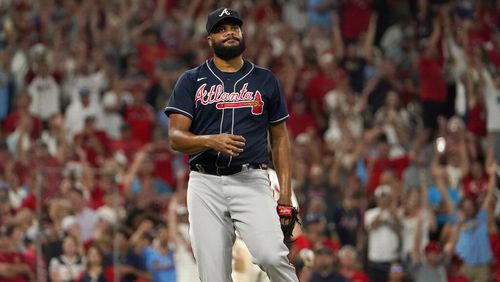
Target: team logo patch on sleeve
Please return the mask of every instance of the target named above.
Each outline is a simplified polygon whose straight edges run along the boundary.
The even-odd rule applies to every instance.
[[[248,83],[244,84],[239,92],[231,92],[233,93],[224,92],[221,84],[211,86],[209,92],[205,89],[207,84],[205,83],[198,88],[195,98],[195,106],[198,107],[198,102],[205,106],[215,103],[217,109],[246,108],[251,108],[251,113],[254,115],[262,115],[264,104],[261,93],[258,90],[254,92],[247,91]]]

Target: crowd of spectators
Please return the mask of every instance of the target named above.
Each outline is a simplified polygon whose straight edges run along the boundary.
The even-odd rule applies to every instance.
[[[498,186],[500,155],[500,0],[191,0],[0,0],[0,281],[127,281],[197,281],[196,264],[190,251],[186,203],[187,157],[168,148],[167,119],[163,112],[174,84],[182,72],[201,63],[211,56],[204,26],[209,12],[223,5],[237,9],[244,19],[243,32],[247,47],[244,58],[273,71],[278,78],[290,112],[287,123],[293,148],[293,187],[303,224],[297,231],[296,240],[290,247],[290,256],[302,282],[333,281],[500,281],[500,206]],[[235,246],[234,281],[265,281],[265,276],[252,266],[239,242]]]

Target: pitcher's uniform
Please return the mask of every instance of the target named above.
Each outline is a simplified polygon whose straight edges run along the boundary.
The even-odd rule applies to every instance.
[[[168,115],[175,113],[184,115],[192,120],[190,132],[196,135],[205,135],[225,133],[243,136],[246,140],[244,150],[236,158],[210,149],[190,155],[189,162],[191,171],[188,186],[188,204],[191,238],[194,252],[199,268],[200,278],[204,281],[214,282],[231,281],[231,254],[236,230],[248,247],[254,260],[270,277],[271,281],[298,281],[294,268],[287,260],[288,250],[284,243],[279,221],[267,170],[269,161],[268,146],[268,132],[270,125],[284,122],[289,116],[276,78],[270,71],[256,66],[252,62],[245,61],[243,66],[238,72],[228,73],[220,71],[214,64],[213,60],[207,60],[204,64],[185,72],[177,82],[165,112]]]

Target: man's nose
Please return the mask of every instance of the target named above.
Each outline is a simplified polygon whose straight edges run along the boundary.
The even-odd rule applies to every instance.
[[[235,30],[231,29],[227,29],[226,31],[225,29],[224,35],[228,36],[232,35],[234,36],[236,32]]]

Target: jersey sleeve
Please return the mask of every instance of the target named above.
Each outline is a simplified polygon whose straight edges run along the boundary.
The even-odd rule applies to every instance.
[[[194,114],[194,100],[195,92],[194,94],[195,85],[194,81],[191,76],[189,72],[185,72],[179,79],[174,87],[172,94],[164,112],[168,116],[173,113],[183,114],[193,120]]]
[[[271,96],[269,110],[269,123],[274,124],[282,122],[289,118],[289,116],[286,105],[285,100],[283,96],[278,82],[276,78],[271,73],[272,77],[271,81],[274,85],[273,88],[273,92]]]

